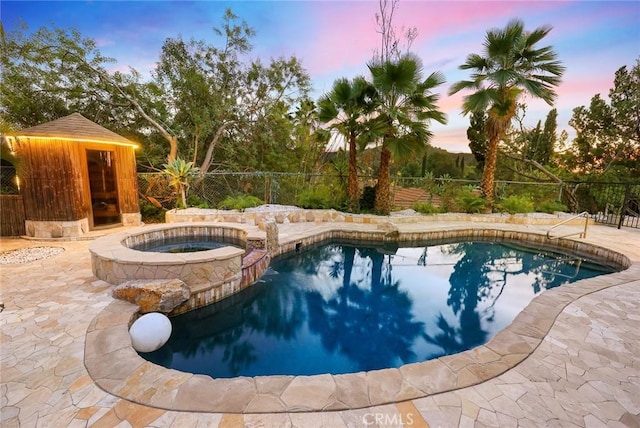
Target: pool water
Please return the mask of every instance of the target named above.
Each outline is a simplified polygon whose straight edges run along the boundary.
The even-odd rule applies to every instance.
[[[331,243],[276,260],[257,284],[219,303],[172,318],[173,333],[168,343],[157,352],[141,355],[148,360],[169,368],[221,378],[238,376],[340,374],[396,367],[461,352],[485,343],[496,333],[505,328],[535,295],[546,289],[613,271],[577,258],[505,244],[485,242],[465,242],[440,245],[402,248]]]
[[[148,241],[136,246],[131,247],[132,249],[147,252],[176,253],[183,253],[205,251],[228,246],[233,246],[242,248],[242,242],[229,238],[220,238],[215,240],[205,236],[200,238],[191,236],[185,236],[179,237]]]

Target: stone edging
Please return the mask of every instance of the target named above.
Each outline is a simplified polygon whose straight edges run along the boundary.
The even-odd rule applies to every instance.
[[[166,223],[192,223],[197,222],[220,223],[235,223],[263,227],[266,221],[274,221],[279,224],[296,223],[337,223],[370,224],[375,225],[392,222],[398,224],[423,223],[450,221],[461,221],[475,223],[525,224],[532,225],[554,225],[563,220],[570,219],[574,215],[565,213],[551,214],[534,213],[526,214],[516,214],[500,213],[485,215],[481,215],[461,213],[448,213],[424,215],[420,214],[382,216],[370,214],[361,214],[347,213],[330,209],[274,209],[266,211],[247,211],[189,208],[180,210],[171,210],[166,212],[165,217]],[[564,224],[571,225],[579,225],[584,224],[584,218],[576,218]],[[593,220],[589,220],[589,224],[593,224]]]
[[[579,281],[546,291],[535,297],[510,325],[498,333],[486,344],[461,353],[396,368],[340,375],[239,377],[230,379],[213,379],[208,376],[191,374],[161,367],[145,360],[137,354],[131,345],[128,328],[137,315],[138,306],[122,301],[114,301],[96,316],[88,328],[85,344],[85,366],[96,384],[108,393],[143,405],[170,410],[235,413],[262,413],[320,411],[355,409],[414,399],[475,385],[495,377],[516,366],[534,351],[550,330],[556,318],[567,305],[584,296],[612,286],[620,285],[640,276],[640,265],[631,263],[627,257],[613,251],[581,242],[561,240],[562,247],[600,257],[627,270]],[[521,232],[479,229],[467,229],[439,232],[452,238],[461,238],[464,233],[479,236],[527,240],[539,243],[546,239],[542,235]],[[346,230],[335,228],[330,234],[349,234]],[[307,238],[319,241],[318,234]],[[415,233],[421,237],[430,233]]]

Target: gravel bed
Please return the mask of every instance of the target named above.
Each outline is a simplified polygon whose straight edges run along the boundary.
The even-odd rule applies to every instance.
[[[17,249],[0,252],[0,264],[15,264],[26,263],[55,256],[65,251],[64,247],[31,247],[29,248]]]

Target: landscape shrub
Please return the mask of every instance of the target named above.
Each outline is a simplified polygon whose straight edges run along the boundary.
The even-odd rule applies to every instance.
[[[568,212],[568,207],[562,203],[556,200],[547,200],[537,205],[536,210],[538,212],[542,212],[551,214],[555,212]]]
[[[189,195],[187,198],[187,207],[193,207],[206,209],[211,208],[210,204],[206,201],[202,200],[202,199],[195,195]]]
[[[521,213],[525,213],[534,212],[534,204],[529,195],[512,195],[502,200],[498,205],[498,209],[503,212],[507,212],[511,214]]]
[[[441,209],[433,205],[432,203],[428,202],[422,202],[414,204],[412,208],[416,211],[423,214],[433,214],[440,213]]]
[[[247,208],[255,207],[263,204],[262,200],[252,195],[242,194],[243,195],[232,196],[228,196],[223,199],[218,205],[218,209],[231,210],[235,209],[241,211]]]
[[[461,211],[467,213],[480,213],[486,210],[487,206],[487,201],[480,195],[467,188],[460,191],[455,199],[456,204]]]
[[[157,207],[145,199],[141,198],[139,202],[141,216],[141,220],[145,223],[163,223],[165,219],[165,209]]]
[[[318,185],[304,190],[298,195],[298,200],[297,205],[303,208],[312,209],[333,209],[340,210],[344,208],[345,199],[343,194],[332,186],[322,185]]]

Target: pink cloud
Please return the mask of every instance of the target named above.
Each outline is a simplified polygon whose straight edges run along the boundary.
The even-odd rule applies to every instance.
[[[416,2],[400,3],[396,23],[402,23],[407,27],[417,27],[419,32],[418,42],[422,43],[429,40],[441,38],[444,34],[448,37],[465,34],[476,33],[480,36],[477,42],[479,47],[488,28],[503,27],[510,18],[522,18],[527,25],[527,17],[532,13],[539,15],[547,15],[563,6],[561,2],[503,2],[467,1],[441,1],[439,2]]]
[[[469,154],[470,150],[468,146],[469,143],[466,134],[466,128],[450,128],[450,127],[445,130],[438,131],[431,142],[432,146],[441,148],[453,152],[465,152]]]
[[[379,37],[375,30],[375,22],[373,13],[375,2],[360,2],[330,3],[330,7],[327,7],[327,3],[310,3],[310,10],[314,17],[317,33],[315,38],[308,41],[305,57],[305,63],[312,75],[319,75],[326,74],[345,68],[362,67],[372,56],[373,50],[377,45]]]
[[[576,107],[588,102],[594,95],[599,93],[604,98],[608,97],[609,90],[613,87],[614,73],[609,76],[598,74],[592,74],[578,78],[567,80],[561,84],[557,91],[558,95],[557,103],[559,107]]]
[[[116,43],[111,39],[106,37],[99,37],[95,38],[96,45],[98,48],[102,48],[110,46],[112,46]]]

